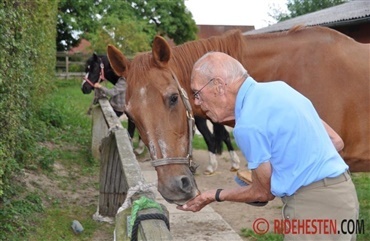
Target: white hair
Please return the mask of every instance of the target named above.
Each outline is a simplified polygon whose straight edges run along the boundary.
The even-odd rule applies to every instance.
[[[219,77],[223,79],[228,83],[232,83],[246,76],[247,76],[247,70],[243,67],[241,63],[234,58],[224,53],[218,52],[208,52],[199,59],[194,65],[192,75],[192,80],[196,74],[197,77],[207,81],[212,78]]]

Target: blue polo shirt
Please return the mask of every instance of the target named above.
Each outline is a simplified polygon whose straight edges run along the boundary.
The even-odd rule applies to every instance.
[[[233,131],[237,144],[247,159],[249,169],[255,169],[262,163],[270,161],[272,167],[271,186],[272,194],[279,197],[292,195],[300,188],[327,177],[336,177],[343,173],[348,167],[336,150],[318,114],[309,100],[284,82],[278,81],[263,83],[258,83],[249,76],[242,85],[237,95],[235,110],[235,120],[236,124]]]

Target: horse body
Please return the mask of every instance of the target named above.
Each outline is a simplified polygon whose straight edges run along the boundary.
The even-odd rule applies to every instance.
[[[370,171],[370,151],[369,138],[370,134],[369,119],[369,45],[358,43],[348,37],[328,28],[314,27],[312,28],[295,28],[287,32],[276,34],[267,34],[251,36],[244,36],[238,31],[229,32],[221,36],[189,42],[173,48],[161,37],[156,37],[153,42],[152,52],[137,55],[130,64],[130,71],[127,73],[126,64],[122,61],[123,55],[112,46],[108,46],[108,55],[114,70],[122,75],[127,74],[128,88],[126,94],[127,112],[134,119],[154,158],[166,158],[186,156],[188,141],[187,134],[185,108],[179,97],[179,91],[173,76],[177,77],[181,85],[191,97],[192,93],[190,86],[190,77],[193,65],[201,56],[210,51],[218,51],[226,53],[239,60],[257,81],[266,81],[283,80],[310,99],[322,118],[337,131],[344,140],[345,145],[342,155],[352,171]],[[177,184],[170,177],[185,175],[183,166],[175,164],[157,168],[159,189],[163,189],[161,193],[166,199],[187,198],[176,189],[169,187]],[[189,98],[195,116],[205,116],[200,108],[194,105],[193,98]],[[186,180],[193,191],[197,186],[191,184],[189,175]]]
[[[304,29],[296,28],[286,33],[244,37],[245,45],[245,52],[241,59],[243,64],[252,76],[258,81],[264,81],[283,80],[311,100],[322,119],[326,121],[344,140],[345,146],[341,154],[352,172],[370,171],[370,127],[369,123],[370,111],[370,65],[370,45],[358,43],[349,37],[328,28],[317,27]]]

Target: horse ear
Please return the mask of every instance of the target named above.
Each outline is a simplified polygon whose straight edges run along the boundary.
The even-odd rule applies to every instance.
[[[171,48],[167,42],[164,38],[160,36],[156,36],[153,42],[152,51],[154,62],[158,65],[162,67],[163,67],[167,64],[170,59],[171,55]]]
[[[98,59],[98,57],[96,53],[94,51],[93,56],[93,58],[96,62]]]
[[[108,45],[107,50],[107,54],[110,64],[114,71],[118,76],[122,76],[127,77],[128,68],[130,63],[128,59],[123,55],[121,51],[114,46],[112,45]]]

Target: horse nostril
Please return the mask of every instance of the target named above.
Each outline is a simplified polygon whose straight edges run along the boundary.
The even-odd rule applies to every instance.
[[[187,192],[191,191],[191,183],[190,178],[186,176],[182,176],[180,179],[181,184],[180,186],[183,191]]]

